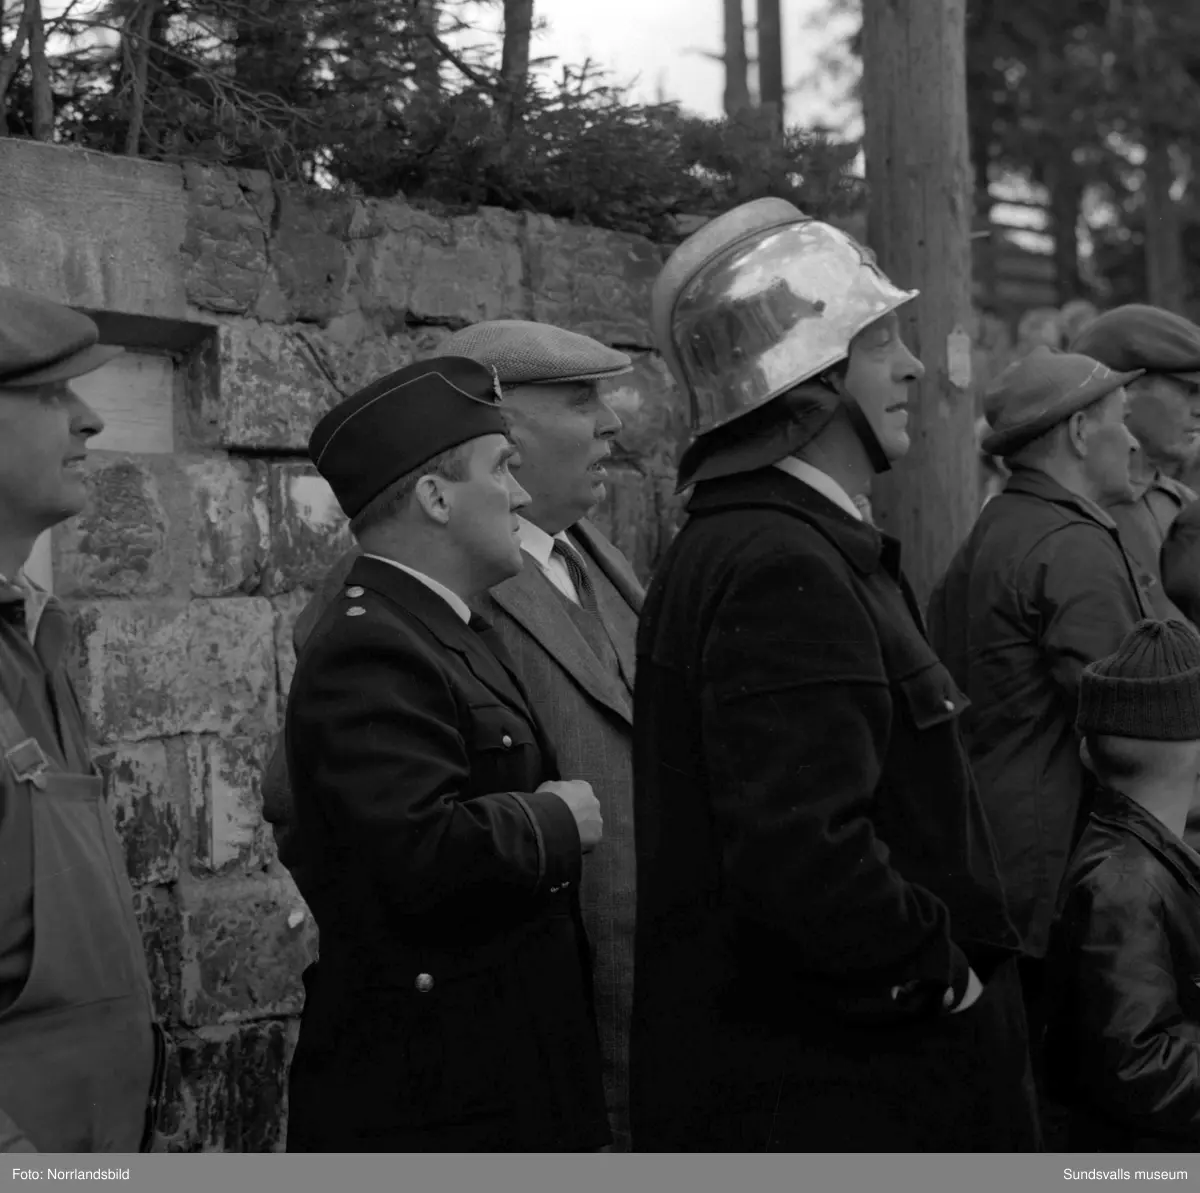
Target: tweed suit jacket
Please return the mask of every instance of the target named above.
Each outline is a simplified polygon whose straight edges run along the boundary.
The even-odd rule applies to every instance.
[[[605,834],[597,849],[585,857],[580,896],[584,922],[593,951],[596,1012],[607,1100],[616,1150],[628,1150],[628,1063],[632,994],[636,862],[633,843],[632,700],[627,689],[606,672],[565,609],[561,598],[536,564],[527,558],[521,573],[493,589],[479,604],[479,611],[493,623],[508,650],[557,755],[562,777],[589,781],[602,807]],[[610,584],[598,586],[599,610],[629,685],[633,682],[637,622],[645,592],[625,557],[585,518],[568,532],[595,576],[597,569]],[[277,749],[264,778],[264,817],[274,826],[280,859],[292,873],[302,894],[310,878],[289,837],[293,817],[284,751]],[[319,591],[297,620],[294,636],[298,650],[328,603],[340,592],[357,552],[351,551],[334,565]]]

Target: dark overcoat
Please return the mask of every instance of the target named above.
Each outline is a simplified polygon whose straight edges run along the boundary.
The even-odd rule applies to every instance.
[[[809,1151],[1028,1150],[1036,1145],[1024,1018],[1014,972],[1016,937],[1006,913],[992,847],[957,726],[964,700],[923,634],[919,612],[899,569],[899,545],[788,474],[772,468],[697,485],[682,529],[650,586],[639,632],[635,708],[635,840],[638,863],[631,1106],[635,1150]],[[950,1015],[965,991],[971,965],[986,987],[971,1009]]]
[[[286,747],[295,803],[295,842],[320,935],[320,959],[305,974],[306,1000],[290,1084],[289,1151],[590,1151],[608,1143],[586,940],[579,912],[580,844],[573,816],[560,798],[535,788],[557,776],[550,748],[519,680],[443,600],[420,582],[384,561],[362,558],[352,566],[343,595],[329,605],[299,657],[287,709]]]
[[[1141,617],[1152,615],[1113,520],[1098,506],[1071,492],[1040,470],[1017,468],[1002,493],[987,504],[932,595],[929,611],[931,638],[939,654],[972,703],[963,715],[963,728],[983,803],[993,832],[1010,911],[1030,956],[1044,956],[1059,885],[1072,849],[1087,819],[1095,784],[1081,764],[1075,727],[1080,678],[1085,666],[1113,652]]]

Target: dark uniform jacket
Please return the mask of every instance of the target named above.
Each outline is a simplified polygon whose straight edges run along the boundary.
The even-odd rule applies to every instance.
[[[1187,486],[1155,470],[1147,477],[1137,482],[1133,500],[1107,504],[1106,510],[1116,523],[1122,543],[1132,562],[1147,605],[1154,617],[1161,619],[1180,619],[1182,614],[1164,587],[1161,573],[1160,558],[1163,545],[1172,524],[1180,512],[1196,500],[1196,494]]]
[[[534,789],[557,775],[548,745],[519,682],[439,595],[386,561],[358,559],[343,596],[328,607],[298,660],[287,711],[286,744],[295,800],[296,848],[311,879],[304,892],[320,928],[320,960],[306,974],[306,1001],[290,1088],[289,1150],[355,1151],[591,1150],[608,1143],[585,939],[579,913],[580,843],[573,816],[560,798]]]
[[[1096,810],[1074,854],[1064,882],[1060,914],[1053,931],[1048,980],[1052,999],[1047,1039],[1047,1063],[1055,1094],[1072,1108],[1070,1148],[1084,1150],[1200,1151],[1200,857],[1143,808],[1119,793],[1105,790],[1098,795]]]
[[[1099,507],[1071,493],[1041,471],[1016,469],[1002,493],[987,504],[932,596],[929,611],[931,641],[971,703],[962,721],[979,790],[995,839],[1010,909],[1029,955],[1043,957],[1062,873],[1086,818],[1092,783],[1080,760],[1074,727],[1081,671],[1086,665],[1113,652],[1140,618],[1149,614],[1113,522]]]
[[[1037,1140],[1031,1107],[1021,1084],[1028,1051],[1011,959],[1018,940],[1008,919],[988,832],[957,729],[963,698],[923,635],[918,608],[899,570],[899,546],[792,476],[772,468],[697,485],[682,529],[651,584],[639,632],[635,708],[635,842],[638,861],[632,1071],[634,1150],[1023,1150]],[[964,994],[970,965],[987,985],[978,1003],[958,1016],[946,1013]]]

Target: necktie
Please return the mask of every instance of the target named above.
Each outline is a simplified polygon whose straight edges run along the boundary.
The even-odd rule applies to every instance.
[[[582,608],[586,611],[593,613],[597,612],[597,605],[595,591],[585,564],[576,551],[556,538],[553,543],[552,554],[558,556],[566,567]]]

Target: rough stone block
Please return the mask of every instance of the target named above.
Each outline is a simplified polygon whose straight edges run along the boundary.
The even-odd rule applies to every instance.
[[[134,891],[134,909],[141,929],[156,1011],[162,1023],[178,1022],[181,1006],[181,962],[183,938],[182,918],[174,887],[146,887]]]
[[[300,588],[273,599],[272,603],[276,611],[275,638],[281,700],[285,701],[290,688],[295,669],[296,655],[293,637],[297,618],[314,595],[310,588]]]
[[[278,206],[270,246],[270,261],[274,284],[260,298],[257,316],[283,322],[325,323],[346,309],[350,301],[348,287],[351,274],[351,255],[347,236],[365,217],[365,207],[360,201],[293,186],[280,186],[277,191]]]
[[[259,875],[250,878],[213,880],[184,892],[183,1021],[191,1027],[296,1014],[304,1001],[300,976],[312,957],[316,931],[313,919],[291,883]]]
[[[186,299],[179,253],[184,240],[187,216],[180,167],[130,157],[109,155],[17,139],[0,138],[0,284],[19,286],[60,302],[93,309],[176,318],[186,317]]]
[[[368,317],[359,310],[335,317],[327,326],[307,334],[306,343],[320,361],[323,370],[342,394],[350,394],[391,372],[430,355],[451,333],[447,327],[407,328],[403,325],[389,329],[389,320]]]
[[[231,460],[223,457],[210,457],[184,463],[195,527],[191,568],[190,592],[195,596],[214,597],[253,590],[258,584],[266,554],[269,535],[265,470],[255,462]]]
[[[663,263],[663,251],[645,237],[562,223],[542,214],[527,214],[526,218],[526,257],[532,302],[532,318],[571,329],[610,344],[651,348],[649,323],[651,287]]]
[[[392,201],[375,204],[370,232],[356,243],[360,306],[368,313],[389,312],[400,319],[409,314],[416,321],[467,323],[500,318],[529,318],[529,302],[524,281],[520,215],[487,207],[471,215],[447,217],[410,207],[402,202]]]
[[[277,594],[302,586],[317,587],[336,560],[354,544],[346,521],[329,486],[310,464],[296,462],[271,465],[269,500],[271,527],[270,548],[263,580],[263,592]]]
[[[192,870],[197,874],[264,869],[272,859],[271,832],[262,819],[261,781],[266,761],[273,742],[275,738],[191,739],[186,749],[193,834]]]
[[[245,314],[254,308],[268,271],[268,237],[275,199],[268,176],[259,172],[235,171],[190,161],[183,166],[183,180],[186,193],[186,233],[182,246],[182,258],[186,267],[186,299],[199,308],[230,314]]]
[[[89,497],[86,511],[56,531],[55,592],[65,597],[148,596],[165,591],[169,583],[170,562],[166,548],[170,528],[157,476],[145,458],[101,454],[89,457],[82,465]]]
[[[272,730],[277,722],[277,696],[274,651],[274,613],[268,601],[260,598],[235,598],[187,603],[92,602],[78,608],[79,669],[85,706],[100,741],[133,741],[192,733],[241,733]]]
[[[168,883],[175,880],[179,874],[178,853],[181,828],[180,805],[171,782],[166,745],[158,740],[120,746],[97,753],[95,760],[105,779],[106,796],[118,835],[124,847],[128,874],[135,885]]]
[[[218,384],[202,394],[200,418],[206,437],[226,449],[304,451],[314,425],[342,396],[330,381],[302,329],[285,330],[270,324],[230,320],[221,324],[218,333]]]
[[[295,1045],[295,1030],[279,1020],[235,1026],[205,1028],[198,1032],[179,1033],[176,1039],[175,1058],[168,1084],[169,1100],[161,1131],[168,1152],[282,1152],[285,1140],[287,1072]]]

